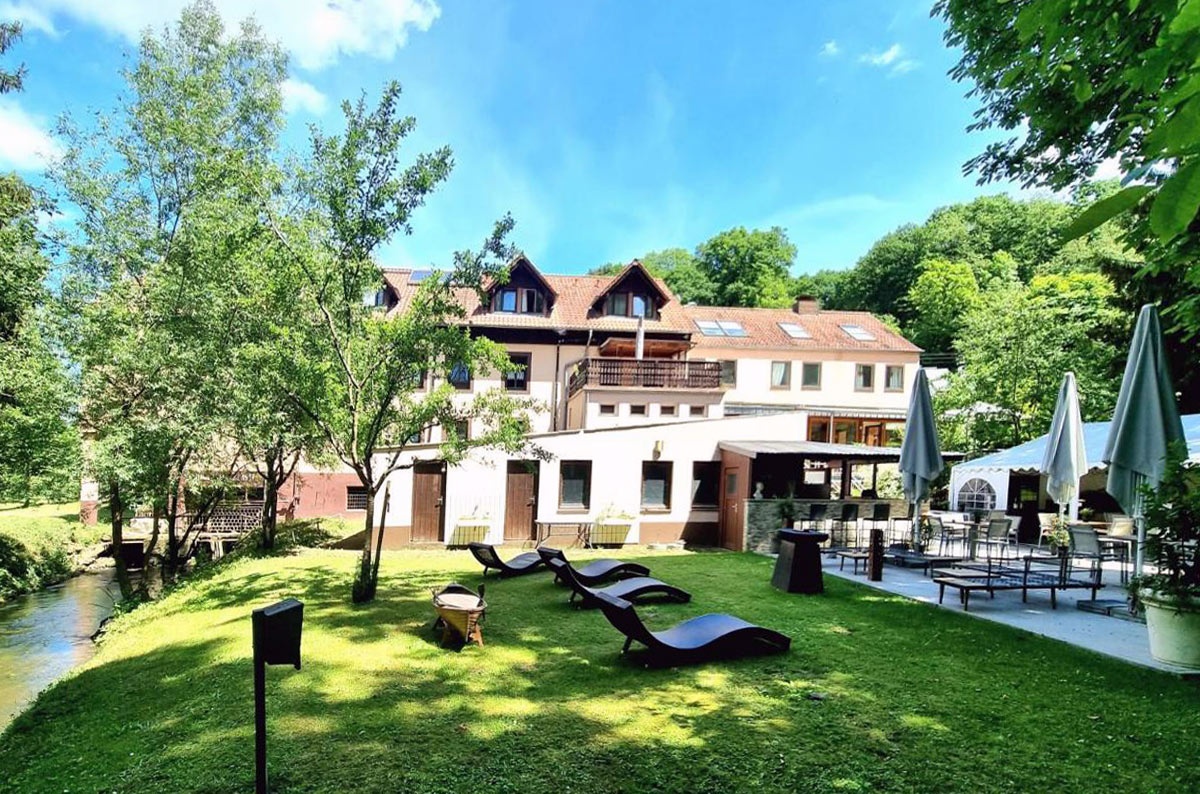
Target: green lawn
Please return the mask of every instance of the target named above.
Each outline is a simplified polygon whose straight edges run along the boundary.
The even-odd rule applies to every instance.
[[[0,601],[15,594],[29,591],[66,577],[74,566],[72,556],[107,534],[106,525],[84,526],[79,520],[79,502],[26,507],[10,504],[0,504]]]
[[[822,598],[780,594],[769,587],[772,560],[750,555],[626,552],[646,559],[656,576],[693,590],[694,603],[641,608],[653,628],[709,611],[729,611],[793,636],[790,654],[672,670],[646,670],[618,657],[621,639],[598,612],[577,612],[546,574],[489,583],[484,649],[440,650],[430,629],[429,588],[454,579],[474,586],[479,568],[464,552],[386,552],[378,601],[357,607],[348,603],[351,553],[307,552],[295,556],[239,560],[122,619],[91,664],[47,693],[0,738],[0,790],[22,792],[249,791],[252,787],[252,715],[249,610],[289,595],[305,601],[304,669],[270,668],[268,695],[275,792],[639,791],[1197,791],[1200,774],[1195,755],[1200,729],[1200,688],[1188,683],[985,622],[830,578]]]

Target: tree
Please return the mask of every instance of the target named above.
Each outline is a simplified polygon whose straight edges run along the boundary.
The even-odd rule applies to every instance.
[[[386,87],[377,107],[368,111],[364,100],[342,105],[347,127],[341,136],[312,132],[311,154],[288,195],[297,208],[274,207],[272,217],[285,275],[296,301],[292,320],[279,328],[288,355],[274,367],[295,403],[321,431],[334,454],[356,474],[367,494],[366,538],[352,590],[354,601],[371,601],[377,588],[383,528],[374,521],[379,492],[390,473],[415,464],[401,457],[407,445],[435,426],[451,429],[440,449],[441,458],[453,464],[478,447],[497,447],[513,452],[525,449],[531,404],[494,391],[461,400],[447,381],[419,390],[426,376],[458,370],[461,375],[512,368],[502,346],[469,333],[459,295],[468,290],[481,290],[486,279],[503,279],[512,250],[504,241],[513,223],[508,217],[498,223],[479,251],[459,251],[451,271],[422,281],[412,302],[389,313],[364,304],[363,296],[381,288],[381,273],[372,257],[380,245],[399,232],[411,233],[412,214],[447,176],[453,163],[448,148],[418,155],[407,167],[401,164],[400,146],[415,126],[415,119],[399,115],[400,87],[394,82]],[[454,430],[464,421],[470,423],[469,438]]]
[[[789,271],[796,257],[796,248],[788,239],[785,231],[778,226],[768,230],[747,230],[742,226],[718,234],[701,244],[696,251],[696,260],[700,271],[713,285],[712,299],[715,305],[727,306],[768,307],[781,307],[789,305],[792,299],[792,282]]]
[[[964,263],[937,259],[926,263],[920,275],[907,294],[907,303],[914,315],[908,329],[910,339],[925,350],[937,352],[949,352],[962,329],[964,317],[979,301],[979,286],[971,266]]]
[[[1071,274],[1064,276],[1039,276],[1027,287],[1016,281],[983,294],[977,305],[963,316],[962,330],[954,344],[961,356],[961,370],[950,376],[950,386],[937,396],[937,412],[946,443],[974,453],[1014,446],[1035,437],[1048,429],[1063,372],[1074,371],[1079,385],[1081,407],[1085,420],[1096,420],[1111,414],[1120,380],[1116,371],[1121,349],[1106,341],[1116,336],[1126,317],[1115,306],[1115,292],[1110,282],[1099,274]]]
[[[1080,0],[1029,0],[1007,3],[978,3],[967,0],[939,0],[933,11],[948,22],[946,42],[964,53],[951,75],[974,84],[969,94],[981,102],[972,130],[992,129],[1012,132],[965,164],[983,180],[1010,179],[1060,190],[1077,185],[1094,174],[1101,162],[1118,158],[1133,182],[1082,213],[1068,233],[1076,236],[1121,213],[1137,208],[1126,238],[1146,256],[1147,265],[1136,273],[1135,279],[1174,280],[1176,287],[1163,309],[1187,336],[1200,333],[1200,260],[1200,72],[1200,5],[1194,0],[1141,0],[1120,5]]]
[[[87,457],[111,509],[114,545],[120,543],[124,508],[139,502],[151,505],[156,537],[161,517],[166,521],[165,573],[169,579],[186,563],[190,537],[217,503],[239,465],[235,448],[220,436],[237,383],[231,365],[245,306],[247,258],[267,231],[260,218],[259,197],[271,182],[271,158],[283,116],[279,85],[287,73],[285,58],[249,21],[228,36],[212,3],[200,2],[185,8],[175,29],[143,37],[136,61],[125,74],[127,89],[114,116],[102,116],[93,128],[82,129],[68,120],[61,129],[67,152],[53,176],[64,196],[81,209],[68,249],[70,273],[64,290],[77,319],[71,330],[71,351],[82,372],[82,413],[95,439]]]
[[[20,65],[13,73],[0,68],[0,94],[21,90],[26,72],[24,65]],[[22,25],[18,22],[0,22],[0,55],[4,55],[22,35]]]

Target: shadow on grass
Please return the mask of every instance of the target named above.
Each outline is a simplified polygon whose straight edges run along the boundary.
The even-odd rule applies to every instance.
[[[703,612],[728,611],[793,636],[792,653],[676,670],[645,670],[619,657],[622,639],[596,610],[574,610],[548,573],[498,581],[489,577],[485,646],[452,653],[437,647],[429,590],[455,579],[473,588],[482,579],[454,555],[386,555],[378,599],[366,605],[348,603],[351,554],[245,561],[155,607],[98,665],[57,686],[0,739],[1,776],[16,791],[245,791],[251,787],[252,739],[248,611],[285,595],[305,601],[304,669],[267,671],[274,791],[285,792],[364,791],[595,791],[890,790],[1173,789],[1196,781],[1189,742],[1200,700],[1194,687],[1018,633],[890,597],[863,602],[861,587],[829,580],[827,596],[809,598],[778,593],[768,586],[771,561],[746,555],[645,555],[654,575],[692,591],[694,603],[646,605],[638,613],[656,630]],[[1153,742],[1139,740],[1148,717],[1159,735]]]

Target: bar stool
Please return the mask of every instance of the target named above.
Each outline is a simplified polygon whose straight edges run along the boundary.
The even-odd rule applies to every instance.
[[[868,541],[870,530],[879,528],[882,523],[882,528],[886,534],[890,524],[890,504],[885,502],[877,502],[872,507],[871,514],[863,519],[863,529],[868,532]]]
[[[857,535],[859,511],[859,505],[855,503],[842,503],[840,515],[831,522],[831,546],[847,547],[847,525],[852,525],[855,533],[854,541],[857,545]],[[838,543],[839,531],[841,543]]]

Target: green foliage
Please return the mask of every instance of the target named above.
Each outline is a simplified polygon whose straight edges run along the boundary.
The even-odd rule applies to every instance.
[[[1200,240],[1196,221],[1200,198],[1200,37],[1197,33],[1197,4],[1192,0],[1138,0],[1119,4],[1072,0],[1028,0],[1005,3],[977,3],[970,0],[939,0],[933,11],[948,22],[946,42],[964,53],[951,76],[974,84],[970,93],[981,105],[971,129],[1010,131],[966,164],[984,180],[1005,179],[1064,190],[1089,178],[1101,162],[1118,158],[1131,179],[1140,182],[1104,202],[1071,231],[1082,231],[1113,212],[1135,211],[1126,235],[1128,242],[1146,255],[1146,266],[1132,274],[1132,291],[1153,292],[1164,281],[1173,282],[1163,301],[1164,316],[1175,321],[1185,337],[1200,333]],[[1184,361],[1190,371],[1195,363],[1194,355]]]
[[[980,300],[979,286],[973,270],[968,264],[940,259],[926,263],[922,272],[908,292],[907,301],[915,316],[909,328],[911,341],[924,349],[939,351],[950,350],[961,331],[965,316]]]
[[[78,502],[27,509],[16,505],[0,505],[0,602],[19,594],[31,592],[66,578],[74,568],[73,555],[85,546],[98,542],[101,534],[97,528],[83,526],[78,520]]]
[[[789,270],[796,256],[796,249],[782,228],[749,231],[743,227],[737,227],[714,236],[697,248],[696,257],[699,270],[713,283],[713,305],[738,306],[782,307],[789,305],[793,296]]]
[[[270,188],[273,169],[270,160],[283,119],[279,84],[287,74],[282,52],[249,23],[228,33],[212,3],[199,2],[184,9],[177,25],[157,35],[146,33],[125,76],[127,91],[115,112],[84,129],[69,119],[61,127],[67,152],[53,175],[62,195],[81,210],[66,247],[69,258],[64,294],[71,316],[69,350],[81,368],[83,419],[96,435],[87,452],[88,469],[101,484],[101,495],[119,494],[126,505],[150,504],[167,520],[167,572],[181,564],[185,537],[216,503],[239,463],[236,446],[222,437],[239,390],[254,386],[235,377],[237,354],[254,311],[252,270],[266,237],[257,198]]]
[[[1146,559],[1154,564],[1156,572],[1137,577],[1131,584],[1131,591],[1136,595],[1139,589],[1145,588],[1162,596],[1181,600],[1200,601],[1200,469],[1187,462],[1187,445],[1182,442],[1177,442],[1169,449],[1163,478],[1156,489],[1145,488],[1144,514],[1146,523]]]
[[[1099,274],[1080,274],[1036,276],[1028,287],[1015,283],[987,292],[966,315],[955,346],[963,358],[960,371],[949,376],[949,387],[934,397],[940,432],[946,447],[975,453],[1013,446],[1042,434],[1049,425],[1063,372],[1072,371],[1076,374],[1085,422],[1110,416],[1119,384],[1115,376],[1124,350],[1107,340],[1123,338],[1128,332],[1128,317],[1115,306],[1113,285]]]
[[[389,596],[367,606],[347,604],[343,590],[353,556],[327,552],[242,560],[116,620],[92,662],[48,690],[0,736],[6,786],[17,792],[142,790],[147,780],[170,792],[231,792],[252,789],[253,765],[247,604],[266,604],[290,595],[306,603],[302,670],[268,670],[269,761],[276,791],[362,791],[451,792],[455,791],[558,792],[565,786],[546,770],[569,770],[570,789],[605,794],[621,791],[985,791],[1195,791],[1200,782],[1193,756],[1197,700],[1195,684],[1020,631],[827,577],[825,595],[803,600],[768,587],[773,561],[754,555],[632,552],[660,578],[704,596],[687,605],[643,605],[637,610],[654,631],[706,612],[728,612],[781,631],[793,639],[790,654],[651,671],[619,655],[622,639],[597,611],[573,611],[547,573],[488,583],[484,649],[441,650],[432,631],[428,589],[456,580],[472,587],[480,581],[478,565],[464,552],[401,552],[385,560],[380,579]],[[1047,724],[1071,740],[1046,742]],[[1155,741],[1141,739],[1152,721]],[[578,552],[585,561],[602,553]]]
[[[20,65],[15,71],[0,70],[0,94],[21,90],[26,72],[24,65]],[[23,28],[20,22],[0,22],[0,55],[5,54],[21,36]]]

